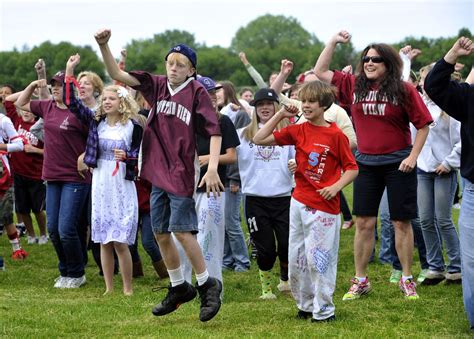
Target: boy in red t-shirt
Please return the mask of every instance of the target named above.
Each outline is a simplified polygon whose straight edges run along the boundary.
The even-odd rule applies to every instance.
[[[304,85],[299,92],[299,98],[302,102],[302,109],[307,122],[289,126],[279,131],[274,131],[277,124],[284,118],[290,118],[298,114],[298,109],[292,106],[283,108],[273,116],[269,122],[258,131],[253,140],[258,145],[295,145],[297,166],[295,174],[296,186],[292,197],[290,209],[289,265],[289,277],[292,293],[296,301],[298,309],[297,318],[302,319],[312,318],[314,322],[335,320],[335,308],[332,298],[335,288],[340,226],[341,228],[339,193],[343,188],[354,180],[358,173],[358,167],[351,152],[348,139],[336,125],[325,121],[323,112],[335,102],[335,91],[331,86],[315,80]]]

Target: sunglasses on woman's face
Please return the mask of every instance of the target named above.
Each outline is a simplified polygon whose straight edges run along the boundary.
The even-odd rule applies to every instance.
[[[362,61],[365,63],[369,63],[367,62],[372,61],[374,63],[380,63],[384,62],[384,61],[383,57],[379,56],[364,56],[362,59]]]

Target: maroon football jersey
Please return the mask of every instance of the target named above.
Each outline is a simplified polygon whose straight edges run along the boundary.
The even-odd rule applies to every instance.
[[[190,79],[174,90],[169,87],[166,76],[157,76],[146,72],[136,71],[129,73],[140,81],[140,85],[133,87],[142,93],[144,97],[152,107],[143,136],[142,149],[142,160],[141,177],[149,181],[155,186],[175,195],[191,197],[195,191],[196,133],[209,137],[221,134],[216,114],[207,91],[198,81]]]

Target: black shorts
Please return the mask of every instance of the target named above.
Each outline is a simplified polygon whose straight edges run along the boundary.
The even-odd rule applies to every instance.
[[[360,216],[377,216],[380,203],[385,187],[387,187],[387,193],[390,215],[391,220],[401,221],[413,219],[417,217],[417,180],[416,167],[413,171],[406,173],[399,171],[400,161],[398,163],[374,166],[364,165],[358,162],[359,170],[359,174],[354,183],[353,214]]]
[[[42,180],[37,180],[25,177],[18,174],[14,174],[14,182],[15,204],[15,210],[17,213],[24,214],[37,213],[45,209],[45,202],[46,188]]]

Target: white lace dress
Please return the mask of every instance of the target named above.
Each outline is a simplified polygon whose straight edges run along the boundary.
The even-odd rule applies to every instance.
[[[104,244],[114,241],[131,245],[135,242],[138,220],[138,202],[136,188],[134,182],[125,179],[125,175],[126,167],[124,162],[119,162],[119,170],[113,175],[116,169],[117,163],[114,159],[114,149],[130,150],[133,130],[133,124],[130,120],[124,125],[118,123],[112,127],[107,124],[106,121],[102,121],[98,127],[99,143],[97,168],[93,169],[92,184],[92,219],[91,223],[92,231],[92,241]]]

